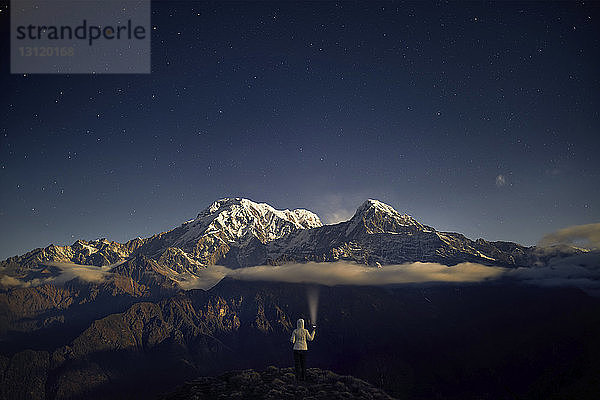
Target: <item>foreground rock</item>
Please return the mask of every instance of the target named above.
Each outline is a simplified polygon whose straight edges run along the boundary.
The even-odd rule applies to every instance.
[[[296,383],[293,368],[279,368],[272,366],[263,371],[246,370],[230,372],[217,377],[201,377],[184,385],[176,391],[161,398],[165,400],[210,399],[360,399],[393,399],[383,391],[362,380],[349,376],[341,376],[330,371],[313,368],[307,369],[307,382]]]

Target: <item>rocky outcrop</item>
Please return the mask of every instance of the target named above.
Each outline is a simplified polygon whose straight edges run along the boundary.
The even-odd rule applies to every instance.
[[[381,400],[392,400],[393,398],[380,389],[362,380],[347,375],[343,376],[330,371],[313,368],[307,369],[307,382],[296,382],[293,368],[280,368],[271,366],[263,371],[247,370],[230,372],[216,377],[200,377],[186,384],[175,391],[160,398],[164,400],[223,399],[263,399],[284,400],[303,399],[326,400],[334,399]]]

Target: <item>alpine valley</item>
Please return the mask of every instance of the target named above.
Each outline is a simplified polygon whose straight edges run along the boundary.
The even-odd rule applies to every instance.
[[[549,248],[527,247],[514,243],[470,239],[458,233],[437,231],[377,200],[366,200],[349,221],[324,226],[317,215],[305,209],[277,210],[267,204],[240,198],[226,198],[214,202],[194,218],[169,231],[120,243],[105,239],[77,241],[67,246],[52,245],[0,261],[0,399],[149,398],[163,395],[200,376],[220,376],[230,370],[257,369],[277,372],[232,374],[237,377],[263,377],[265,394],[276,390],[277,398],[296,398],[298,393],[270,387],[276,376],[279,383],[287,379],[279,371],[293,363],[288,339],[298,317],[307,318],[306,284],[239,280],[228,277],[201,289],[189,284],[203,280],[207,273],[223,267],[233,270],[255,266],[272,267],[291,264],[346,262],[373,268],[410,263],[437,263],[453,268],[462,262],[522,271],[551,267],[561,260],[582,260],[596,253],[576,247],[560,246]],[[599,390],[600,350],[600,300],[573,286],[527,285],[505,279],[469,283],[320,286],[319,327],[308,356],[309,367],[332,370],[340,390],[330,383],[331,396],[342,396],[353,385],[370,394],[360,380],[338,378],[338,374],[352,375],[396,398],[413,399],[591,398]]]

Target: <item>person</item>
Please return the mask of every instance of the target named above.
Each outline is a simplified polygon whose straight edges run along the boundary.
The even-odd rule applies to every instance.
[[[306,381],[306,363],[307,341],[312,341],[314,338],[316,326],[313,325],[313,332],[311,333],[306,329],[304,327],[304,319],[297,319],[297,327],[293,332],[290,340],[293,345],[294,362],[295,366],[296,378],[297,381]]]

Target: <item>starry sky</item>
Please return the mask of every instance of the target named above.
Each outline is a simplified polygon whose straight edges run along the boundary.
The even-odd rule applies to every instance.
[[[532,246],[545,234],[567,226],[600,221],[600,4],[596,2],[403,3],[393,2],[256,2],[195,3],[158,1],[152,3],[152,74],[146,75],[10,75],[9,9],[6,0],[0,6],[2,60],[0,64],[0,259],[54,243],[61,245],[103,237],[120,242],[174,228],[220,197],[241,196],[282,208],[308,208],[330,224],[349,218],[364,199],[377,198],[437,229],[460,232],[473,239],[509,240]]]

